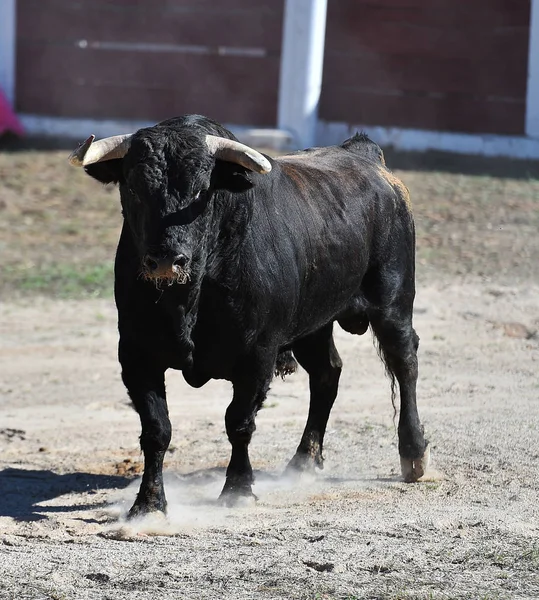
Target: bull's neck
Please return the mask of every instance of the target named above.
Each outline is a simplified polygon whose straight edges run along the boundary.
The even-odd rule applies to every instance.
[[[222,281],[223,276],[226,280],[227,275],[233,277],[241,263],[243,247],[252,217],[252,200],[250,191],[239,194],[223,191],[215,193],[213,221],[209,238],[208,257],[205,274],[212,279],[216,278]]]

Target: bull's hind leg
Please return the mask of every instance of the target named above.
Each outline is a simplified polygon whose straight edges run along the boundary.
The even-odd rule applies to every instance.
[[[287,466],[289,470],[303,471],[312,470],[316,467],[323,468],[323,442],[328,419],[337,394],[338,384],[342,367],[342,363],[333,341],[333,323],[295,343],[293,347],[294,354],[299,363],[309,373],[310,393],[310,404],[308,417],[304,432],[295,455]]]
[[[419,338],[412,326],[413,293],[401,293],[391,305],[378,310],[370,317],[372,328],[378,340],[382,357],[392,381],[392,394],[394,390],[395,377],[398,382],[400,394],[400,414],[398,427],[399,447],[402,474],[406,482],[416,481],[424,474],[429,462],[429,447],[424,437],[423,428],[420,422],[416,402],[416,386],[418,375],[417,351],[419,343]]]
[[[144,457],[144,472],[139,492],[133,505],[127,517],[132,518],[156,511],[165,512],[166,508],[162,471],[164,456],[171,440],[171,428],[165,394],[164,369],[153,366],[151,360],[135,360],[124,352],[120,342],[120,361],[122,365],[122,377],[135,408],[140,416],[142,431],[140,438],[140,442]]]

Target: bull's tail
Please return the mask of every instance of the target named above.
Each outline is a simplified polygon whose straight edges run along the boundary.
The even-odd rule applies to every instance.
[[[377,353],[379,357],[382,361],[384,365],[386,374],[390,381],[391,395],[391,401],[393,409],[393,422],[395,426],[395,424],[397,413],[396,396],[397,384],[395,375],[390,366],[390,362],[388,357],[386,357],[383,349],[381,345],[373,331],[373,343],[376,349]]]

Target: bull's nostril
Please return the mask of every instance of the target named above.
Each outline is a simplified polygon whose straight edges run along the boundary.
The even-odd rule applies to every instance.
[[[176,266],[180,268],[184,268],[187,264],[189,260],[187,256],[183,254],[178,254],[180,255],[176,256],[173,262],[173,266]]]
[[[158,261],[154,258],[148,255],[147,255],[144,260],[144,265],[146,269],[150,272],[157,270],[158,266],[159,266]]]

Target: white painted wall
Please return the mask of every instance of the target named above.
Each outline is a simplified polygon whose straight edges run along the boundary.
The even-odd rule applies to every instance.
[[[84,141],[90,134],[94,134],[98,139],[126,133],[132,133],[142,128],[154,126],[156,121],[105,119],[98,120],[94,119],[58,117],[49,117],[40,115],[18,114],[19,118],[26,132],[32,135],[41,136],[54,136],[74,140],[74,144]],[[294,148],[293,141],[289,133],[281,130],[255,128],[224,123],[224,126],[231,131],[242,142],[254,147],[273,149],[277,151],[287,151]]]
[[[16,0],[0,0],[0,86],[9,103],[14,107],[15,97],[15,59],[16,37]]]
[[[357,132],[364,132],[374,141],[383,148],[392,147],[397,150],[410,151],[421,151],[436,150],[456,153],[489,156],[503,156],[520,159],[528,159],[539,160],[539,139],[534,139],[530,137],[484,134],[470,134],[385,127],[361,125],[353,126],[345,123],[327,122],[322,121],[318,123],[317,144],[322,146],[338,144]]]
[[[383,148],[392,147],[398,150],[411,151],[421,151],[436,150],[465,154],[472,154],[488,156],[503,156],[521,159],[530,159],[539,160],[539,139],[521,136],[481,135],[359,125],[355,126],[344,123],[318,121],[316,131],[315,144],[322,146],[339,144],[358,131],[363,131]],[[93,133],[99,138],[137,131],[141,128],[151,126],[154,122],[121,120],[101,120],[54,117],[20,114],[19,118],[28,134],[73,138],[81,142]],[[285,151],[297,148],[287,131],[280,130],[249,128],[232,124],[223,124],[229,129],[243,142],[252,146],[273,149],[277,151]]]
[[[525,131],[526,135],[535,138],[539,138],[539,0],[531,0],[530,32],[529,43],[528,77],[527,88]]]
[[[291,133],[298,147],[308,147],[313,145],[315,141],[319,99],[321,90],[325,37],[327,6],[327,0],[286,0],[283,33],[278,110],[278,128]]]

